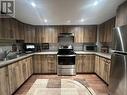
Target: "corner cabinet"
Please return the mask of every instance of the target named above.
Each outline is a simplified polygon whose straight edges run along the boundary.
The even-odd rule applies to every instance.
[[[112,18],[109,20],[99,25],[99,41],[102,43],[111,43],[112,41],[112,35],[113,29],[115,26],[115,18],[116,17]]]
[[[42,55],[34,55],[34,60],[33,58],[34,62],[34,73],[46,73],[44,74],[48,73],[46,74],[50,73],[48,74],[52,73],[56,73],[57,67],[56,69],[57,63],[57,59],[56,55],[51,55],[46,54]]]
[[[111,60],[98,56],[96,56],[95,59],[95,73],[100,77],[108,84],[109,82],[110,70]]]
[[[12,94],[26,81],[33,73],[33,72],[32,57],[27,57],[29,58],[26,58],[22,60],[16,62],[10,65],[8,65],[8,70],[9,80],[10,94]]]
[[[0,68],[0,95],[10,95],[9,89],[8,76],[8,71],[7,67],[4,67]]]
[[[95,59],[95,55],[82,55],[78,54],[80,55],[76,55],[76,69],[77,73],[93,73],[94,71]]]

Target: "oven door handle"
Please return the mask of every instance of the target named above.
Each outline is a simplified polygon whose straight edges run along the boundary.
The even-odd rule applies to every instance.
[[[75,57],[77,55],[57,55],[57,57]]]

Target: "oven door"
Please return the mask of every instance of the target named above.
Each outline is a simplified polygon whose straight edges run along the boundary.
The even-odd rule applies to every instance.
[[[65,55],[67,56],[63,55],[65,56],[60,55],[59,57],[58,55],[58,65],[75,65],[75,56],[73,56],[67,55],[69,56]]]

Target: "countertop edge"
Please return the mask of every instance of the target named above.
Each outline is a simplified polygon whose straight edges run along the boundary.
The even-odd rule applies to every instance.
[[[5,61],[0,62],[0,68],[1,68],[5,66],[9,65],[13,63],[21,60],[28,57],[35,55],[42,55],[46,54],[44,55],[48,54],[55,55],[58,53],[56,52],[39,52],[35,53],[27,54],[17,58],[11,60]],[[80,51],[82,52],[77,51],[74,53],[79,54],[93,54],[106,58],[110,60],[111,58],[111,54],[107,54],[98,52],[88,52]]]

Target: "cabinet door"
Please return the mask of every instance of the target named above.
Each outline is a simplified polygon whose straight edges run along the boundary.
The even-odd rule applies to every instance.
[[[18,33],[19,37],[18,37],[20,40],[24,40],[25,38],[24,26],[23,23],[19,22],[18,23]]]
[[[104,42],[105,37],[104,34],[105,28],[105,24],[104,23],[100,25],[99,26],[99,40],[100,42]]]
[[[4,68],[0,68],[0,95],[10,95],[9,89],[8,76],[8,72],[7,67],[2,67]]]
[[[77,43],[84,43],[84,27],[82,26],[78,27],[72,27],[71,32],[74,33],[75,39],[74,37],[74,42]]]
[[[103,43],[107,42],[105,43],[111,43],[112,41],[112,33],[113,29],[115,26],[115,18],[116,17],[112,18],[109,20],[105,22],[100,25],[99,26],[99,41]]]
[[[83,59],[82,68],[82,72],[89,73],[95,72],[94,71],[94,66],[95,62],[94,64],[95,60],[95,56],[93,55],[83,55]]]
[[[100,65],[99,63],[100,69],[99,75],[103,80],[104,78],[104,70],[105,62],[105,58],[101,58],[100,56]]]
[[[100,62],[99,56],[96,56],[95,61],[95,72],[98,76],[99,75],[100,69],[100,64],[99,66]]]
[[[55,27],[44,27],[43,34],[43,43],[57,43],[57,37],[58,39],[57,34],[58,30],[57,29],[59,28]]]
[[[1,31],[2,29],[1,34],[1,38],[4,39],[9,39],[13,38],[13,33],[11,33],[11,24],[10,23],[11,19],[9,18],[1,18],[2,23],[1,21],[2,25],[1,27],[2,27]]]
[[[35,31],[34,27],[30,25],[24,24],[25,37],[25,43],[34,43],[35,41]]]
[[[82,73],[82,67],[83,59],[83,55],[77,55],[76,58],[76,72],[78,73]]]
[[[34,73],[41,73],[42,71],[41,72],[42,68],[42,63],[41,59],[44,58],[40,56],[42,55],[35,55],[34,58],[34,64],[33,62],[34,66]]]
[[[56,56],[54,55],[47,55],[47,59],[48,69],[48,73],[56,73],[56,63],[57,65]]]
[[[13,19],[11,19],[11,27],[13,34],[14,32],[13,36],[14,34],[14,39],[19,40],[20,40],[20,35],[21,37],[19,30],[19,25],[18,27],[19,22],[17,20]]]
[[[41,57],[40,55],[41,60],[41,64],[40,64],[42,68],[41,69],[41,73],[48,73],[48,67],[47,56],[46,55],[42,55]]]
[[[109,60],[105,59],[104,72],[104,80],[108,83],[109,83],[110,71],[111,60]]]
[[[33,73],[33,68],[32,57],[30,57],[26,59],[27,61],[28,73],[28,77],[30,77]]]
[[[35,55],[34,58],[34,73],[56,73],[56,66],[57,60],[56,62],[57,58],[56,60],[56,55]]]
[[[48,67],[47,60],[45,55],[35,55],[34,58],[34,73],[48,73]]]
[[[116,27],[122,26],[127,24],[127,1],[125,0],[125,2],[122,2],[124,3],[120,5],[117,10],[116,19]]]
[[[37,43],[43,43],[43,25],[42,27],[38,26],[37,25],[35,32],[36,30],[36,37]]]
[[[91,26],[85,26],[84,38],[84,42],[87,43],[95,43],[97,39],[97,26],[93,26],[89,25]]]

